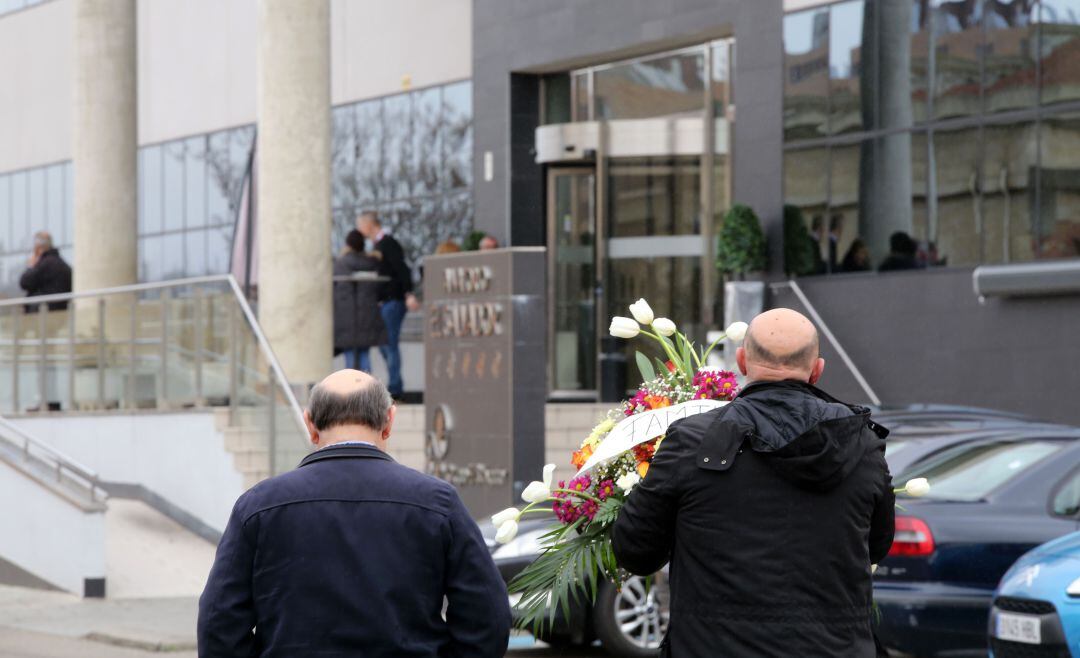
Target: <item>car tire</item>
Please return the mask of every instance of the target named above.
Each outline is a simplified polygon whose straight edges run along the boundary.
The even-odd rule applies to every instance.
[[[650,589],[646,590],[644,577],[632,576],[624,582],[621,589],[617,590],[613,584],[605,581],[599,587],[593,613],[593,625],[595,633],[604,648],[610,655],[629,658],[655,658],[658,652],[659,644],[667,630],[668,617],[666,596],[661,596],[664,586],[653,583]]]

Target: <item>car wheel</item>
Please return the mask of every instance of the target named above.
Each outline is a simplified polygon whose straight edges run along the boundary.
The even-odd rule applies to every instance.
[[[593,615],[594,630],[606,651],[612,655],[633,658],[655,657],[660,644],[667,631],[669,616],[669,610],[666,583],[659,574],[647,588],[645,578],[634,576],[627,579],[618,590],[609,582],[602,583],[599,589]]]

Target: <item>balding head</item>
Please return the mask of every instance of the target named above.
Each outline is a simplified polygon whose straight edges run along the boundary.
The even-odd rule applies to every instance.
[[[824,367],[824,360],[819,357],[819,341],[817,331],[811,322],[803,315],[790,309],[778,308],[759,314],[750,324],[743,345],[737,352],[736,356],[741,371],[752,381],[766,381],[795,380],[816,383]]]
[[[369,374],[356,370],[346,369],[334,372],[312,388],[305,418],[312,443],[318,447],[345,441],[366,441],[384,449],[395,414],[392,398],[384,385]]]

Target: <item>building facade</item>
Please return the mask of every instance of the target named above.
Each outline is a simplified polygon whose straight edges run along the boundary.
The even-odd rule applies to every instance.
[[[443,240],[462,240],[475,228],[493,235],[504,245],[548,247],[548,309],[548,388],[553,399],[597,399],[604,385],[604,363],[628,348],[605,341],[607,319],[641,296],[699,338],[723,324],[723,279],[715,266],[716,236],[725,212],[736,202],[750,206],[761,219],[768,245],[769,304],[813,305],[874,393],[886,404],[934,402],[996,407],[1080,423],[1078,412],[1065,402],[1080,380],[1066,364],[1080,357],[1072,335],[1080,322],[1080,298],[1068,295],[978,299],[971,276],[977,266],[1073,262],[1080,254],[1080,148],[1080,0],[669,0],[457,0],[453,2],[333,0],[331,4],[331,218],[331,254],[359,209],[377,208],[405,244],[415,266]],[[148,281],[227,271],[242,182],[256,134],[256,0],[138,0],[138,278]],[[71,116],[72,0],[0,2],[0,86],[0,287],[11,296],[34,230],[49,229],[66,254],[73,240]],[[828,341],[829,387],[852,400],[870,397]],[[799,294],[784,282],[795,274]]]

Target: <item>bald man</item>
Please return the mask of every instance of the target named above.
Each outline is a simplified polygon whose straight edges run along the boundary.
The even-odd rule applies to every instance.
[[[720,409],[673,423],[644,480],[633,489],[613,528],[613,546],[619,564],[636,575],[653,574],[670,561],[671,620],[661,655],[679,658],[726,656],[873,657],[877,651],[873,637],[871,566],[886,556],[893,539],[894,495],[883,448],[886,430],[872,422],[868,408],[841,403],[816,387],[824,369],[815,328],[804,316],[790,309],[775,309],[755,317],[735,358],[749,382],[736,400]]]
[[[312,390],[305,421],[313,450],[296,469],[260,483],[237,499],[200,601],[197,638],[199,656],[352,656],[398,658],[493,657],[505,654],[511,623],[507,592],[477,527],[451,485],[398,464],[385,452],[397,411],[385,386],[361,371],[345,370],[330,375]]]

